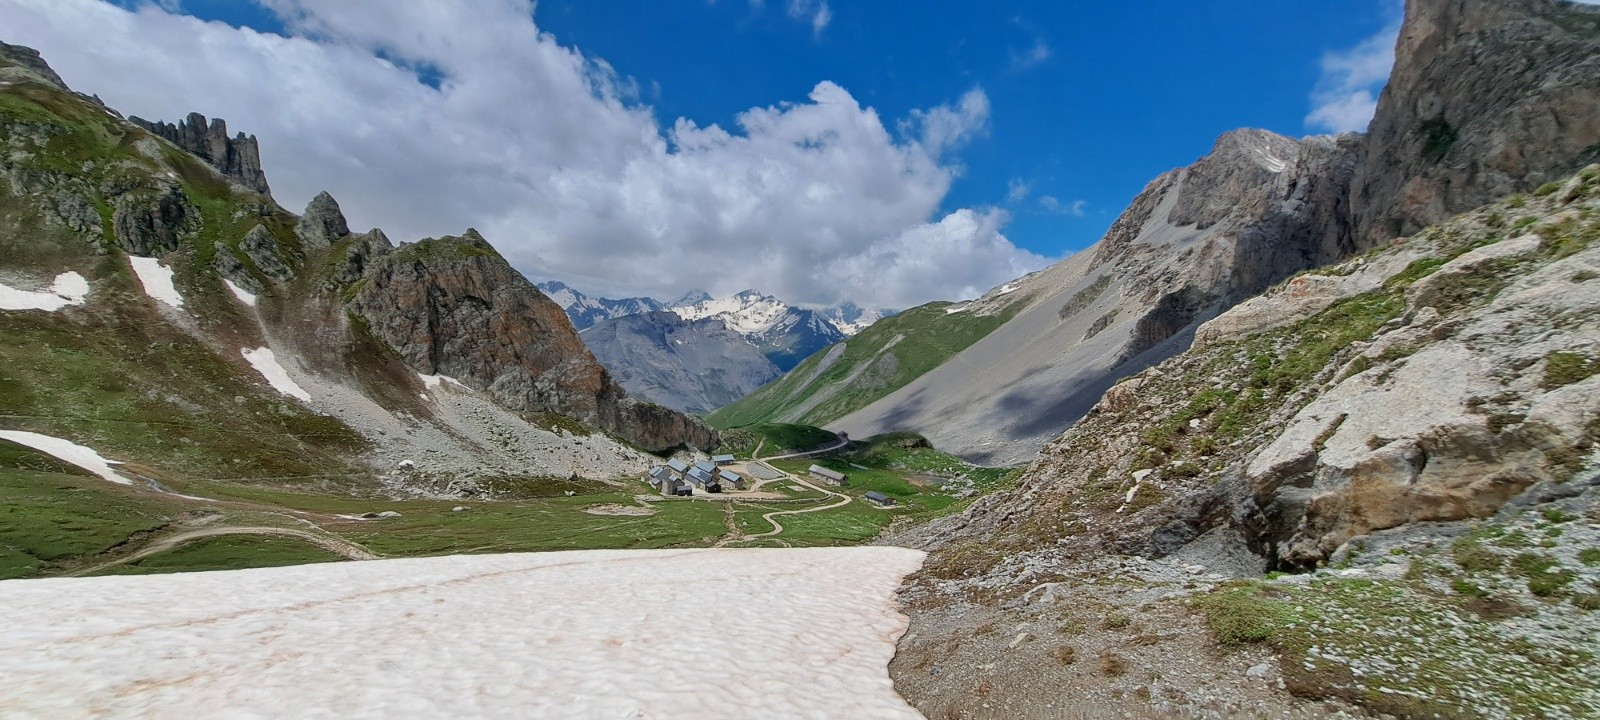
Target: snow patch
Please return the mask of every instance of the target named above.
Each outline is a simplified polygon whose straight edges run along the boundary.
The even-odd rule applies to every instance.
[[[466,386],[454,378],[440,374],[434,375],[430,375],[418,373],[418,376],[422,381],[427,389],[431,390],[436,389],[445,383],[451,384],[465,388]]]
[[[147,295],[176,309],[181,309],[185,301],[173,284],[173,270],[160,264],[159,259],[135,256],[130,256],[129,260]]]
[[[39,292],[19,290],[0,283],[0,310],[42,310],[53,312],[70,305],[83,305],[90,286],[83,276],[76,272],[69,271],[56,276],[49,292]]]
[[[968,306],[965,304],[958,306],[947,307],[945,311],[947,315],[963,312],[968,310]]]
[[[997,296],[1009,294],[1018,290],[1020,286],[1009,282],[1001,287],[996,294]]]
[[[92,449],[61,438],[24,431],[0,430],[0,438],[31,448],[88,471],[106,480],[124,485],[131,484],[129,480],[115,471],[111,466],[122,463],[105,459]]]
[[[741,718],[747,717],[920,718],[894,691],[886,668],[908,623],[894,602],[900,579],[921,565],[923,552],[891,547],[795,549],[608,550],[402,559],[169,575],[56,578],[0,583],[0,601],[11,629],[0,635],[0,692],[10,712],[25,716],[80,716],[110,707],[123,716],[209,717],[219,712],[241,717],[340,717]]]
[[[257,296],[243,289],[230,280],[224,278],[223,281],[228,290],[241,302],[251,307],[255,307],[257,303]]]
[[[311,401],[311,396],[292,379],[278,362],[273,351],[265,347],[253,349],[244,349],[240,352],[245,358],[267,381],[275,389],[282,393],[307,402]]]

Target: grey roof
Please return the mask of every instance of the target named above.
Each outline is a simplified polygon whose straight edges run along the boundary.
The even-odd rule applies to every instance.
[[[720,470],[718,473],[718,477],[723,480],[731,482],[736,482],[742,480],[742,478],[736,474],[726,470]]]
[[[682,473],[688,470],[688,464],[681,460],[677,459],[672,459],[667,464],[668,468],[675,472]]]
[[[846,476],[842,473],[830,469],[819,465],[813,464],[807,471],[836,481],[843,481]]]
[[[668,479],[672,477],[673,473],[664,466],[658,466],[650,470],[649,474],[652,479],[658,480]]]
[[[873,491],[867,491],[864,495],[868,500],[882,504],[892,504],[894,500],[881,492]]]
[[[714,480],[710,473],[699,468],[695,467],[688,472],[688,477],[698,484]]]
[[[715,471],[716,465],[710,461],[701,461],[696,463],[694,467],[709,473]]]
[[[730,454],[722,454],[720,455],[716,455],[712,457],[712,461],[716,463],[730,463],[735,461],[735,457]]]

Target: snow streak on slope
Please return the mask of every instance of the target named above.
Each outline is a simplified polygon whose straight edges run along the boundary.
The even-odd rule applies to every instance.
[[[251,307],[255,307],[257,302],[257,298],[255,294],[249,292],[239,286],[232,281],[224,278],[223,281],[228,290],[241,302]]]
[[[273,351],[267,347],[252,349],[246,349],[241,351],[246,360],[265,378],[272,387],[282,393],[307,402],[311,401],[311,396],[292,379],[278,362]]]
[[[118,473],[112,468],[112,464],[121,464],[104,458],[92,449],[61,438],[29,432],[0,430],[0,438],[28,447],[67,463],[84,469],[106,480],[121,484],[130,484],[129,480]]]
[[[184,300],[173,284],[173,270],[160,264],[159,260],[152,258],[130,256],[129,260],[147,295],[174,308],[183,308]]]
[[[0,310],[24,310],[35,309],[53,312],[70,305],[82,305],[89,289],[87,280],[76,272],[67,272],[57,275],[49,292],[24,291],[0,284]]]
[[[907,624],[893,598],[902,577],[921,565],[922,552],[890,547],[851,548],[553,552],[374,561],[175,575],[28,580],[0,582],[0,602],[12,630],[0,635],[0,697],[21,716],[85,716],[111,707],[121,717],[300,717],[919,718],[894,692],[886,667]]]

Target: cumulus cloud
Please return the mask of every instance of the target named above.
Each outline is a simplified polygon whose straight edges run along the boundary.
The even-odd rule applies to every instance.
[[[558,278],[595,293],[671,296],[696,287],[723,294],[754,286],[798,303],[907,307],[933,299],[961,299],[1044,265],[1048,260],[1013,246],[1002,233],[1007,215],[994,209],[941,209],[959,167],[946,155],[986,130],[990,104],[981,89],[889,124],[835,83],[820,81],[803,100],[744,111],[729,129],[681,118],[665,124],[639,98],[636,84],[535,26],[531,0],[461,0],[424,4],[366,0],[262,0],[290,29],[287,37],[196,20],[149,5],[132,12],[95,0],[7,0],[0,9],[8,41],[36,46],[68,82],[126,112],[168,120],[194,109],[261,137],[264,165],[280,201],[296,210],[322,188],[337,196],[356,227],[381,226],[399,241],[456,232],[475,225],[532,279]]]
[[[1394,50],[1402,19],[1402,9],[1397,2],[1387,0],[1389,20],[1384,28],[1351,48],[1326,53],[1321,60],[1321,75],[1311,94],[1313,108],[1304,121],[1312,129],[1336,132],[1364,132],[1376,110],[1378,93],[1386,82],[1394,61]]]

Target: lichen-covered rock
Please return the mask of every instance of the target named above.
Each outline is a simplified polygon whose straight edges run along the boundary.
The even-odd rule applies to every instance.
[[[279,244],[271,232],[263,225],[257,224],[240,241],[239,248],[264,275],[279,280],[287,279],[293,276],[293,269],[284,261]]]
[[[562,414],[609,431],[641,447],[655,451],[685,445],[704,448],[715,444],[715,435],[703,424],[676,411],[632,400],[584,345],[564,311],[517,272],[473,229],[461,236],[422,240],[382,256],[369,266],[349,305],[369,326],[374,335],[392,347],[411,366],[425,375],[444,374],[490,394],[499,403],[518,412]]]
[[[348,245],[344,248],[341,256],[334,260],[324,289],[333,289],[346,287],[360,279],[368,267],[394,250],[394,246],[380,229],[375,228],[365,233],[350,236]]]
[[[177,249],[184,238],[198,232],[202,221],[199,214],[178,185],[171,185],[152,192],[135,190],[116,197],[112,219],[115,237],[121,248],[132,255],[153,256]]]
[[[241,288],[253,294],[259,294],[263,291],[263,287],[234,252],[225,246],[218,246],[215,250],[213,266],[220,276],[232,281]]]
[[[327,249],[351,234],[346,221],[338,204],[330,194],[323,190],[311,200],[296,226],[295,231],[307,251]]]

